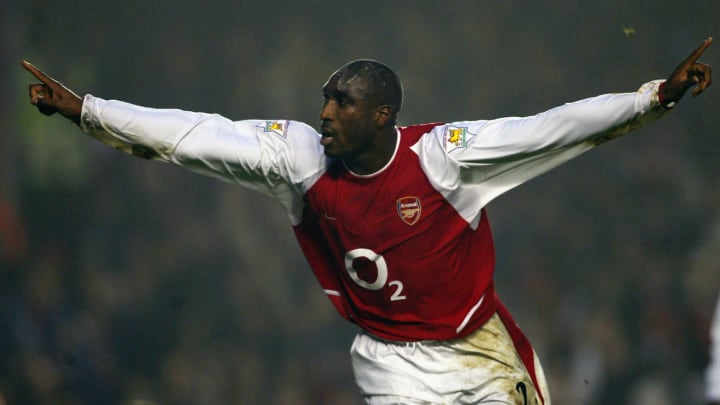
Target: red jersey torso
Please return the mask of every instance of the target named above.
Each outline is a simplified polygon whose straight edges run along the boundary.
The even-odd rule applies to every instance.
[[[343,316],[379,337],[394,340],[444,340],[466,335],[481,325],[496,309],[492,280],[494,252],[490,228],[485,214],[475,230],[461,217],[447,198],[433,188],[420,164],[417,154],[409,148],[436,125],[432,124],[401,128],[398,150],[391,163],[381,172],[368,176],[359,176],[348,171],[339,160],[332,162],[325,173],[305,194],[306,204],[301,222],[294,229],[299,242],[320,284]]]

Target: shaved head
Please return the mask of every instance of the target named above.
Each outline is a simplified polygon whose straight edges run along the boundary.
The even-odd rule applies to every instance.
[[[354,84],[365,83],[361,87],[365,88],[367,100],[376,106],[383,105],[389,105],[393,111],[393,125],[402,105],[403,92],[402,85],[398,76],[391,68],[384,64],[375,60],[362,59],[353,61],[343,66],[337,70],[333,76],[337,76],[339,80],[338,87],[343,87]]]

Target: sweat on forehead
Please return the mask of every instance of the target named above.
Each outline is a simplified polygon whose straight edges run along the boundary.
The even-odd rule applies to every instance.
[[[398,76],[390,67],[376,60],[363,59],[353,61],[343,66],[337,70],[333,76],[337,77],[339,86],[348,85],[364,85],[359,87],[364,87],[378,97],[379,101],[390,104],[399,111],[402,101],[402,87]]]
[[[369,77],[359,72],[354,72],[347,70],[338,72],[338,88],[342,89],[347,86],[356,86],[359,88],[363,88],[368,89],[372,83]]]

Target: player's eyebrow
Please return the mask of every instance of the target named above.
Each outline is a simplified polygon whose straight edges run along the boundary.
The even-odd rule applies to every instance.
[[[348,93],[336,88],[334,89],[328,89],[327,87],[323,87],[322,92],[324,97],[329,98],[333,98],[333,99],[346,101],[351,103],[355,102],[355,98],[349,95]]]

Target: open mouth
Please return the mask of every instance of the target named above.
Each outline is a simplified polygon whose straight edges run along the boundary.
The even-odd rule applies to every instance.
[[[326,146],[333,142],[334,140],[334,136],[327,135],[323,135],[320,140],[321,145]]]
[[[322,136],[320,140],[321,145],[326,146],[334,141],[335,136],[331,129],[327,126],[322,124],[321,128],[321,132]]]

